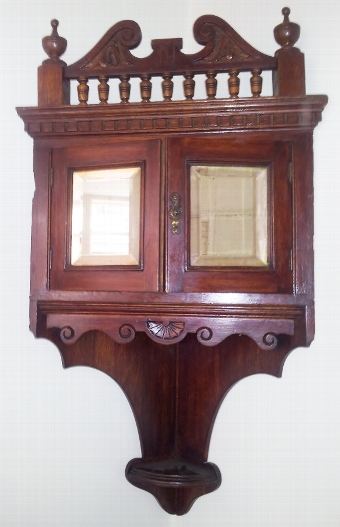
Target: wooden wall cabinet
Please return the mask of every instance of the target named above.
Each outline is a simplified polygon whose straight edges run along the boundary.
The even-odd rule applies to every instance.
[[[243,40],[224,20],[210,15],[199,18],[194,25],[194,37],[204,47],[193,56],[181,53],[182,39],[153,40],[151,56],[137,59],[131,52],[142,39],[138,24],[127,20],[114,25],[85,57],[69,67],[60,58],[67,44],[57,31],[58,21],[52,21],[52,35],[42,40],[48,57],[38,69],[39,103],[37,108],[17,108],[27,131],[34,139],[34,169],[36,188],[33,205],[30,323],[35,336],[53,341],[62,354],[64,366],[87,365],[103,371],[119,383],[128,398],[138,426],[143,457],[128,462],[125,475],[132,484],[153,494],[168,514],[185,514],[197,497],[217,489],[222,481],[218,467],[207,461],[210,438],[216,414],[228,390],[242,378],[259,372],[280,376],[285,359],[294,348],[311,344],[314,328],[313,277],[313,133],[328,98],[322,95],[305,96],[304,55],[295,47],[300,27],[288,20],[289,8],[284,8],[284,22],[275,28],[275,37],[280,46],[274,57],[263,55]],[[273,96],[261,98],[262,70],[273,71]],[[239,72],[249,72],[251,97],[239,98]],[[183,77],[184,101],[172,101],[173,75]],[[205,75],[207,99],[194,99],[195,76]],[[140,77],[141,102],[130,102],[130,77]],[[88,79],[98,79],[99,104],[88,104]],[[152,79],[161,76],[164,101],[152,102]],[[111,78],[119,79],[120,103],[110,103],[109,92]],[[70,80],[78,79],[78,105],[70,105]],[[216,88],[220,73],[229,73],[227,84],[224,76]]]

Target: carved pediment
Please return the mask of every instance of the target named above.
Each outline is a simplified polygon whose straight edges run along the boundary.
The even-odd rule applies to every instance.
[[[111,27],[88,54],[68,68],[81,70],[85,69],[103,68],[110,67],[117,68],[121,66],[133,65],[137,59],[130,52],[130,50],[136,48],[140,43],[142,37],[140,27],[134,21],[126,20],[118,23]]]
[[[261,59],[262,58],[271,58],[260,53],[243,39],[238,34],[229,24],[222,19],[218,17],[210,15],[206,15],[199,18],[195,23],[193,28],[195,40],[200,44],[204,45],[208,53],[203,59],[205,63],[211,63],[218,62],[225,63],[229,61],[240,60],[245,60],[251,58]],[[210,51],[207,50],[211,47]]]
[[[154,75],[160,75],[167,71],[176,74],[186,71],[197,73],[206,72],[206,67],[210,64],[217,71],[225,71],[236,67],[241,69],[258,68],[272,68],[275,64],[275,59],[261,53],[251,46],[226,22],[217,16],[206,15],[199,18],[194,25],[194,39],[205,47],[195,54],[188,55],[181,52],[182,44],[182,39],[178,38],[168,39],[157,39],[152,41],[152,53],[144,58],[135,57],[130,51],[138,46],[142,37],[140,28],[137,23],[129,20],[120,22],[112,26],[93,49],[81,59],[72,65],[66,67],[66,76],[70,78],[78,75],[83,75],[89,77],[98,75],[99,71],[106,70],[108,75],[119,75],[126,74],[138,76],[146,71]]]

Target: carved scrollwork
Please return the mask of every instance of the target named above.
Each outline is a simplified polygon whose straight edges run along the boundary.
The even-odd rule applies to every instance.
[[[183,331],[185,326],[185,322],[170,322],[167,326],[161,322],[147,321],[146,325],[150,333],[154,336],[162,340],[170,340],[175,339],[180,336]]]
[[[77,62],[65,68],[65,77],[69,79],[76,78],[82,73],[88,77],[97,76],[107,74],[111,76],[131,75],[140,77],[144,74],[157,75],[162,75],[166,72],[176,75],[203,73],[207,72],[206,64],[211,64],[214,69],[221,71],[226,71],[237,63],[237,68],[245,69],[257,67],[257,69],[273,69],[276,65],[275,58],[261,53],[247,43],[227,22],[216,16],[206,15],[198,19],[194,26],[194,35],[197,42],[205,47],[198,52],[189,56],[182,52],[182,39],[157,39],[152,41],[152,52],[148,57],[138,58],[132,54],[131,50],[137,47],[141,40],[141,31],[137,23],[130,20],[122,21],[113,26],[90,52]]]
[[[194,37],[197,42],[205,47],[193,60],[197,63],[207,64],[206,63],[216,64],[216,69],[223,70],[229,69],[233,63],[237,62],[239,67],[250,63],[252,68],[256,67],[261,68],[274,68],[273,58],[258,51],[246,41],[225,21],[218,17],[210,15],[204,15],[197,20],[194,25]]]
[[[68,326],[64,326],[60,331],[60,335],[61,339],[65,342],[71,341],[74,337],[75,336],[75,332],[72,327]]]
[[[120,338],[124,339],[127,342],[129,342],[133,340],[135,336],[135,330],[133,326],[129,324],[123,324],[119,329],[118,331]]]
[[[273,333],[266,333],[263,337],[263,342],[267,349],[272,349],[276,348],[277,344],[278,344],[278,340],[277,336]]]
[[[211,340],[212,336],[213,336],[213,332],[211,329],[211,328],[206,327],[202,327],[198,329],[196,333],[197,339],[199,342],[204,343],[210,340]]]
[[[131,54],[129,50],[136,48],[139,44],[141,40],[141,31],[139,26],[135,21],[128,20],[122,21],[116,24],[110,29],[107,32],[92,50],[85,56],[71,66],[71,69],[78,70],[85,68],[89,70],[97,68],[103,68],[112,67],[117,68],[123,66],[129,66],[134,64],[138,59]]]
[[[249,58],[250,54],[246,52],[231,34],[234,30],[225,22],[217,17],[206,17],[202,17],[197,20],[194,27],[195,40],[201,44],[212,43],[212,51],[202,60],[209,62],[214,62],[230,60],[243,60]],[[235,36],[240,38],[238,35]]]
[[[133,37],[134,35],[130,28],[124,28],[113,37],[107,45],[87,66],[91,68],[112,66],[114,67],[130,65],[134,63],[133,57],[128,50],[128,46],[124,43],[129,41],[129,39],[124,37],[130,36],[130,40],[133,44],[134,40]]]
[[[123,65],[127,65],[132,64],[132,61],[127,58],[125,52],[125,46],[122,46],[119,36],[117,36],[109,42],[110,44],[101,55],[102,56],[97,58],[97,62],[93,61],[88,65],[94,67],[98,66],[105,67],[109,65],[116,67]]]

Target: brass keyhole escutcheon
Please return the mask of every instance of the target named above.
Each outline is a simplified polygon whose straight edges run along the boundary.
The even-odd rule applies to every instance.
[[[180,234],[181,231],[180,220],[182,216],[181,198],[179,194],[177,193],[172,193],[170,197],[169,213],[169,217],[171,221],[171,228],[172,234]]]

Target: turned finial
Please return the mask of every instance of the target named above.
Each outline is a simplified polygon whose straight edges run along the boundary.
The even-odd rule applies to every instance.
[[[59,57],[65,52],[67,45],[67,40],[64,38],[59,36],[57,29],[59,24],[59,21],[55,19],[51,20],[52,32],[50,36],[47,36],[42,39],[42,45],[45,52],[48,56],[50,58],[45,61],[61,62]]]
[[[290,22],[289,18],[290,10],[287,6],[282,9],[282,13],[284,16],[283,22],[274,28],[274,36],[276,41],[280,46],[285,48],[289,48],[293,47],[298,40],[300,35],[300,27],[297,23]]]

